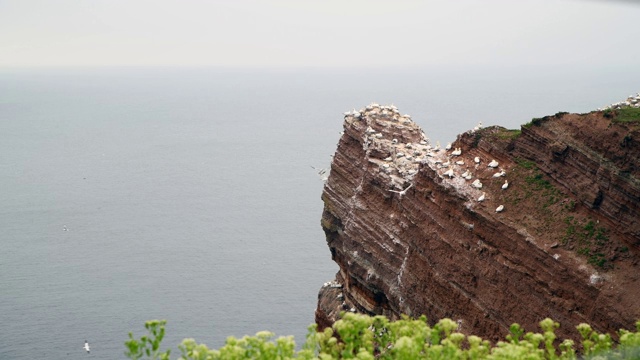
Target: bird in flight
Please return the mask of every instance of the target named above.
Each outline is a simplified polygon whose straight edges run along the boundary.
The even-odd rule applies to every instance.
[[[408,187],[401,191],[393,190],[388,190],[388,191],[397,193],[401,196],[405,195],[408,189],[412,187],[413,185],[414,184],[410,184]]]
[[[90,347],[87,341],[85,340],[84,347],[82,348],[88,352],[86,353],[90,353]]]

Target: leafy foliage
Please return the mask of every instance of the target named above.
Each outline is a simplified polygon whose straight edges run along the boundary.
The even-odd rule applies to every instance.
[[[443,319],[430,328],[424,316],[414,320],[404,315],[400,320],[390,321],[384,316],[371,317],[352,313],[345,313],[332,327],[318,333],[316,324],[310,326],[306,341],[301,350],[296,352],[293,337],[280,337],[274,340],[275,334],[265,331],[238,339],[234,337],[227,338],[225,345],[218,350],[212,349],[191,339],[185,339],[179,346],[181,353],[179,360],[256,359],[270,360],[299,359],[318,359],[322,360],[339,359],[405,359],[514,360],[518,359],[541,360],[577,360],[576,351],[573,340],[565,340],[557,345],[555,331],[560,325],[547,317],[539,323],[543,333],[526,332],[517,324],[511,325],[509,335],[493,347],[485,340],[473,335],[467,336],[456,331],[459,325],[450,319]],[[638,359],[640,355],[640,320],[635,331],[619,330],[619,345],[615,345],[610,335],[598,333],[586,324],[580,324],[577,329],[582,338],[580,352],[588,359]],[[165,321],[154,320],[144,324],[150,334],[136,340],[130,332],[125,355],[131,359],[169,359],[170,351],[160,352],[159,347],[165,332]]]

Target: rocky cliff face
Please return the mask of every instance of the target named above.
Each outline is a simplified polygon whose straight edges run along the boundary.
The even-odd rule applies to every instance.
[[[511,323],[518,322],[528,331],[538,330],[537,323],[547,316],[561,323],[560,338],[576,338],[575,325],[586,321],[599,331],[613,332],[621,328],[631,328],[640,317],[640,275],[638,262],[640,251],[640,151],[638,122],[619,122],[611,111],[586,114],[563,114],[537,119],[516,131],[493,127],[461,133],[449,150],[432,145],[419,127],[407,116],[400,116],[396,108],[373,104],[357,112],[348,113],[322,197],[325,205],[321,221],[332,258],[340,267],[335,279],[320,289],[316,320],[320,327],[330,326],[342,311],[382,314],[394,319],[403,314],[414,316],[425,314],[432,323],[446,316],[459,322],[461,332],[478,335],[493,341],[504,338]]]

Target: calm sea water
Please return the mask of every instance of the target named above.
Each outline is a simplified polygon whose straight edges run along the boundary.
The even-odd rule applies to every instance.
[[[458,68],[347,70],[310,69],[290,70],[101,68],[97,69],[0,69],[0,324],[0,359],[44,358],[57,359],[86,358],[82,348],[85,338],[92,345],[91,357],[102,359],[122,358],[128,331],[142,336],[146,319],[168,319],[166,345],[174,349],[185,336],[218,348],[228,335],[241,336],[267,329],[279,335],[294,335],[298,344],[303,343],[307,325],[312,324],[318,289],[336,273],[320,225],[322,183],[310,166],[327,167],[342,126],[342,112],[375,102],[396,104],[401,112],[411,114],[432,140],[451,141],[455,135],[481,122],[515,128],[535,117],[563,111],[584,112],[621,99],[640,90],[640,73],[634,69]]]

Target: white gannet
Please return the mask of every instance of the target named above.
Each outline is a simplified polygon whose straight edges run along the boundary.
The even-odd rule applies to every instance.
[[[375,136],[376,138],[381,139],[383,136],[383,134],[381,133],[376,133]]]
[[[481,202],[485,200],[485,197],[486,195],[484,191],[481,196],[476,200],[479,202]]]
[[[476,179],[471,185],[476,188],[479,189],[481,189],[483,185],[480,181],[479,179]]]
[[[499,164],[495,159],[491,159],[493,160],[488,164],[489,167],[496,168]]]
[[[375,133],[375,129],[374,131],[369,125],[365,131],[366,134],[371,134]]]
[[[455,175],[453,170],[450,166],[449,169],[442,175],[446,175],[450,177],[451,178],[453,178]]]
[[[458,156],[462,154],[461,148],[456,148],[451,154],[454,156]]]
[[[445,150],[450,150],[452,146],[452,143],[450,142],[449,141],[445,147]]]
[[[509,185],[508,180],[505,180],[505,182],[502,186],[502,188],[503,190],[508,188]]]
[[[460,161],[456,161],[456,164],[459,165],[464,165],[465,164],[463,160],[458,160]]]
[[[494,179],[495,178],[500,177],[502,177],[506,175],[506,172],[505,171],[501,169],[501,171],[493,174]]]
[[[476,156],[474,159],[475,164],[476,163],[480,163],[480,158]]]
[[[85,339],[85,342],[83,348],[83,349],[87,351],[87,353],[90,353],[90,348],[89,344]]]
[[[470,175],[470,173],[467,169],[461,176],[461,177],[466,178]]]
[[[392,139],[392,144],[397,144],[398,142],[399,141],[395,138]]]
[[[504,209],[504,205],[499,205],[496,209],[495,211],[498,212],[502,212]]]
[[[408,187],[403,190],[399,191],[395,190],[387,190],[391,192],[397,193],[401,196],[402,196],[406,194],[407,190],[413,186],[413,183],[411,183]]]

